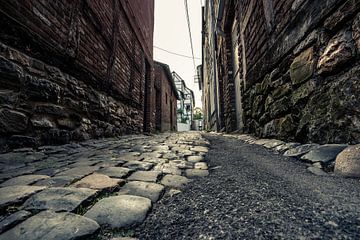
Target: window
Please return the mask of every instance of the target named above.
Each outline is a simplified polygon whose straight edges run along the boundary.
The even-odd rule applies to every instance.
[[[166,92],[166,105],[168,102],[168,94]]]

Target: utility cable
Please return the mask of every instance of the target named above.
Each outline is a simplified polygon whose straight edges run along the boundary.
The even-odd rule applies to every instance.
[[[195,57],[194,56],[193,44],[191,31],[190,22],[188,7],[188,5],[187,0],[184,0],[184,2],[186,13],[187,22],[188,26],[190,41],[192,54],[194,69],[196,71]]]
[[[155,48],[161,50],[170,54],[171,54],[182,57],[193,59],[193,57],[194,56],[189,56],[177,53],[167,50],[166,49],[155,46],[152,46]],[[200,60],[201,60],[201,58],[195,57],[194,58]]]

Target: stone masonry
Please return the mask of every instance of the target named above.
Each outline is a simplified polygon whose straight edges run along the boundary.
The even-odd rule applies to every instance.
[[[345,143],[354,144],[360,142],[360,83],[359,42],[360,2],[355,0],[323,0],[319,1],[303,0],[240,1],[224,0],[216,1],[212,9],[208,0],[205,9],[203,29],[208,33],[214,20],[218,29],[215,37],[218,44],[216,48],[218,79],[214,78],[207,66],[213,61],[210,34],[204,34],[204,86],[210,86],[214,80],[218,86],[219,99],[208,89],[204,89],[206,102],[211,102],[212,97],[220,105],[218,110],[219,118],[215,119],[215,108],[205,104],[206,127],[213,127],[212,122],[217,120],[219,125],[218,130],[230,132],[237,130],[244,133],[249,133],[264,138],[276,138],[289,141],[325,143]],[[212,20],[210,12],[215,15]]]
[[[153,33],[153,16],[154,4],[152,0],[142,1],[114,0],[98,1],[36,1],[2,1],[0,12],[0,151],[26,146],[31,147],[46,144],[63,144],[73,140],[80,141],[92,138],[107,137],[152,130],[153,123],[150,118],[150,101],[152,92],[148,88],[152,85],[153,71],[152,49]]]

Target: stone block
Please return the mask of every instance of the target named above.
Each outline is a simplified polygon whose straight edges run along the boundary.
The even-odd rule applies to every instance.
[[[290,114],[289,114],[284,117],[280,119],[279,120],[278,125],[279,135],[282,137],[292,137],[293,134],[296,129],[297,125],[294,120],[293,116]]]
[[[133,195],[143,197],[150,199],[153,203],[159,200],[159,199],[161,195],[164,190],[164,186],[163,186],[159,184],[146,182],[138,181],[131,181],[123,186],[118,193],[118,195]]]
[[[34,117],[30,120],[32,124],[33,127],[38,128],[43,128],[45,129],[52,128],[56,127],[56,125],[53,121],[53,120],[48,117],[44,116],[37,116],[35,117]]]
[[[304,51],[298,56],[293,60],[293,62],[290,67],[290,75],[292,82],[293,86],[301,83],[307,80],[313,75],[314,69],[314,59],[313,54],[314,56],[313,48],[308,48],[308,49]]]
[[[138,171],[134,173],[129,177],[128,176],[128,180],[135,181],[152,182],[156,182],[159,178],[161,174],[161,172],[159,171]]]
[[[276,101],[271,105],[269,109],[270,115],[273,119],[277,117],[283,113],[288,111],[290,109],[291,105],[291,101],[290,97],[285,97]]]
[[[360,176],[360,144],[356,144],[358,145],[353,145],[348,147],[344,150],[336,157],[335,164],[335,173],[346,177],[355,177],[359,178]]]
[[[34,112],[40,115],[41,114],[46,115],[50,115],[62,117],[68,117],[69,114],[65,108],[61,106],[53,104],[36,104],[34,107]]]
[[[46,175],[23,175],[13,178],[12,178],[4,182],[0,185],[0,187],[12,186],[19,185],[30,185],[36,182],[42,180],[47,179],[50,177]]]
[[[352,34],[353,38],[355,41],[357,46],[358,54],[360,54],[360,13],[358,13],[352,25]]]
[[[274,99],[278,99],[284,96],[289,94],[291,91],[291,85],[289,84],[286,84],[282,85],[278,87],[272,92],[272,96]]]
[[[0,90],[0,105],[14,105],[18,99],[18,93],[10,90]]]
[[[79,122],[72,120],[74,119],[66,118],[59,118],[61,119],[57,119],[58,126],[65,129],[73,130],[77,128],[80,124]]]
[[[331,38],[326,47],[324,51],[321,53],[317,67],[319,74],[325,74],[330,73],[342,66],[350,60],[356,55],[356,51],[355,47],[353,43],[352,35],[351,31],[345,30],[340,32],[332,38]]]
[[[45,187],[39,186],[23,186],[17,185],[15,186],[9,186],[0,188],[0,209],[10,205],[17,204],[19,203],[31,195],[44,189],[45,189]],[[1,240],[1,235],[0,238]]]
[[[107,227],[111,229],[116,229],[129,227],[137,225],[141,223],[145,220],[147,212],[149,211],[152,205],[150,199],[142,197],[129,195],[122,195],[102,199],[93,206],[84,216],[94,220],[102,226]]]
[[[20,84],[20,81],[23,76],[23,70],[16,64],[2,57],[0,57],[0,76],[1,76],[0,80],[1,86],[6,87],[18,89]]]
[[[32,100],[37,100],[51,102],[55,103],[59,102],[60,98],[61,91],[61,87],[57,84],[48,80],[39,78],[32,76],[27,75],[25,79],[25,86],[24,93],[26,97]]]
[[[56,213],[52,211],[46,211],[38,213],[34,216],[29,218],[15,227],[0,235],[0,239],[28,240],[51,239],[63,240],[80,239],[86,239],[96,232],[100,227],[96,222],[90,219],[76,214],[65,212],[60,213]]]
[[[9,138],[8,143],[8,145],[12,148],[19,148],[30,147],[34,147],[38,146],[39,142],[37,138],[29,136],[19,135],[13,135]]]
[[[0,111],[0,133],[20,133],[24,131],[27,127],[28,121],[28,117],[24,114],[20,112],[12,110],[1,108]]]
[[[83,188],[72,188],[68,187],[64,188],[60,187],[56,187],[47,189],[35,194],[28,199],[24,204],[25,210],[34,210],[38,211],[47,210],[52,210],[57,212],[62,211],[73,212],[77,208],[83,203],[95,195],[97,191],[91,189]]]
[[[351,16],[358,11],[359,11],[360,7],[360,2],[357,0],[346,0],[345,3],[338,7],[336,11],[326,19],[324,23],[324,27],[329,30],[333,30],[337,28],[341,25],[345,23],[349,18],[349,16]]]
[[[343,144],[327,144],[321,146],[316,149],[312,150],[306,154],[301,157],[302,160],[313,162],[321,162],[325,164],[327,164],[335,160],[338,154],[348,146],[349,145]]]
[[[315,90],[316,86],[316,84],[314,80],[310,80],[303,84],[295,90],[293,92],[291,97],[292,99],[292,104],[295,105],[301,100],[305,99],[306,98]]]
[[[0,234],[5,231],[18,224],[23,221],[27,218],[31,216],[31,213],[27,211],[23,210],[20,210],[4,218],[0,221]]]
[[[165,175],[161,182],[161,184],[162,184],[169,187],[176,188],[184,188],[186,184],[188,184],[190,180],[185,177],[177,175],[173,175],[167,174],[169,175]]]
[[[106,175],[94,173],[90,175],[85,177],[79,181],[71,185],[71,186],[79,188],[87,188],[99,190],[111,190],[109,191],[116,189],[119,185],[124,183],[124,180],[111,178]]]

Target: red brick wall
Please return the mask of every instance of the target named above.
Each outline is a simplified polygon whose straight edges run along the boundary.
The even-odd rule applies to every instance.
[[[177,112],[177,99],[171,85],[170,81],[172,81],[166,73],[162,65],[155,64],[155,82],[156,82],[155,86],[160,94],[160,106],[160,110],[159,112],[161,117],[160,120],[161,120],[160,127],[159,131],[173,131],[177,130],[176,128],[177,122],[176,118]],[[172,117],[170,116],[172,112]]]
[[[12,80],[15,84],[9,84],[10,79],[0,78],[0,91],[13,91],[18,94],[17,105],[5,104],[0,101],[0,109],[6,109],[10,108],[24,114],[30,119],[41,117],[51,118],[54,123],[50,129],[38,128],[30,120],[27,130],[15,132],[20,135],[31,137],[38,143],[43,143],[48,137],[50,132],[59,132],[66,131],[67,140],[75,139],[74,132],[78,130],[82,118],[89,119],[92,130],[86,130],[87,137],[101,137],[107,130],[109,136],[129,132],[138,132],[143,130],[144,109],[145,97],[145,77],[152,79],[153,10],[154,0],[139,1],[113,0],[94,1],[86,0],[43,1],[39,0],[14,0],[12,1],[1,1],[0,14],[0,21],[1,65],[7,64],[20,69],[21,74]],[[60,89],[58,98],[53,104],[77,115],[74,127],[65,129],[57,123],[58,119],[51,114],[46,113],[45,116],[39,116],[32,110],[38,103],[48,103],[48,99],[43,97],[32,97],[26,94],[32,86],[28,86],[26,76],[33,77],[40,93],[47,90],[40,89],[44,86],[38,78],[43,78],[54,84]],[[9,139],[16,133],[3,131],[4,138]],[[0,125],[6,125],[8,120],[0,120]],[[2,74],[8,74],[9,69],[2,69]],[[122,108],[128,109],[125,113]],[[118,105],[124,106],[119,109]]]

